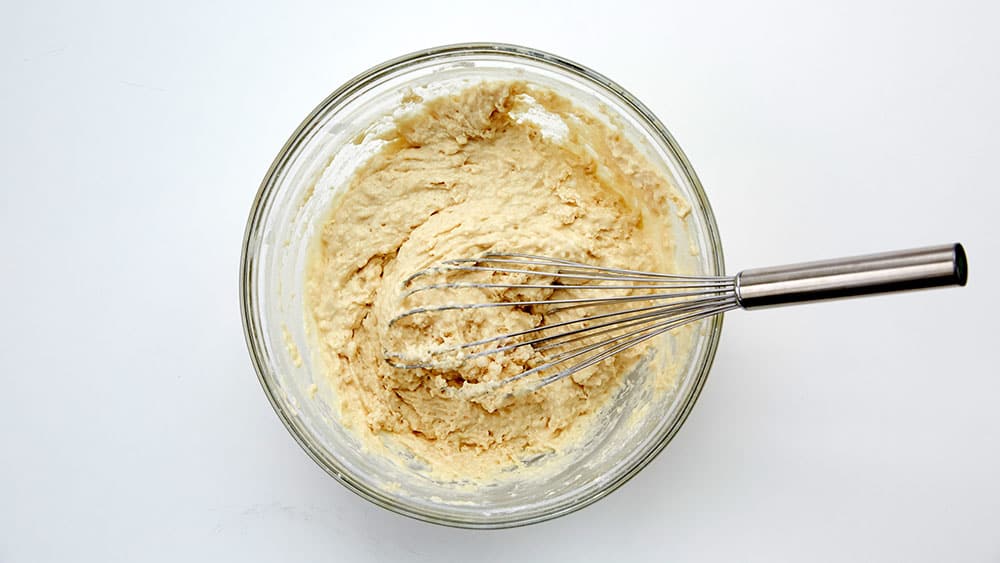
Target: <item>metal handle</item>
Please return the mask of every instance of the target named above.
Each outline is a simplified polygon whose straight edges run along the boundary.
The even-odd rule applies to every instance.
[[[736,276],[736,291],[739,304],[746,309],[776,306],[815,301],[955,285],[962,286],[966,285],[968,268],[965,253],[961,243],[782,266],[745,270]]]

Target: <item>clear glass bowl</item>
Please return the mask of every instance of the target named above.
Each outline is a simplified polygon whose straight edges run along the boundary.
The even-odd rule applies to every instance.
[[[381,64],[348,81],[313,110],[278,154],[260,187],[247,225],[242,256],[241,301],[246,340],[261,384],[279,417],[304,450],[327,472],[357,494],[385,508],[429,522],[471,528],[500,528],[539,522],[572,512],[607,495],[648,464],[675,435],[695,402],[712,363],[721,330],[721,316],[701,321],[690,334],[690,351],[677,374],[676,386],[664,393],[651,390],[649,361],[625,376],[625,382],[588,437],[573,450],[571,459],[558,472],[475,487],[437,480],[365,451],[356,435],[342,428],[324,396],[330,389],[320,381],[324,374],[309,352],[309,337],[301,292],[309,243],[343,182],[377,147],[357,143],[360,133],[393,112],[407,87],[440,90],[483,79],[520,79],[548,87],[598,114],[612,114],[614,125],[641,148],[692,207],[686,221],[675,221],[675,259],[687,271],[721,276],[725,268],[716,223],[700,183],[677,143],[650,110],[618,85],[583,66],[549,54],[517,46],[494,44],[462,44],[421,51]],[[677,346],[670,334],[653,344],[668,355]]]

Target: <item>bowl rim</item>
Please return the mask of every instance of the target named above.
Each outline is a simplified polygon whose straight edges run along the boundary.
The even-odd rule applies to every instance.
[[[430,513],[402,503],[354,479],[348,472],[324,455],[307,439],[305,429],[284,408],[278,399],[277,383],[262,348],[260,310],[257,305],[254,276],[256,251],[259,247],[262,221],[273,200],[281,173],[326,112],[350,99],[353,94],[385,76],[414,65],[457,56],[488,55],[521,59],[549,66],[599,87],[634,111],[666,146],[690,185],[705,223],[705,230],[713,251],[715,275],[723,275],[725,271],[722,245],[714,213],[699,179],[683,151],[661,121],[641,102],[618,84],[589,68],[559,56],[532,48],[506,43],[472,42],[445,45],[412,52],[374,66],[350,79],[319,103],[298,126],[273,160],[256,193],[246,225],[241,251],[239,285],[241,314],[245,340],[259,382],[279,419],[307,455],[328,474],[357,495],[385,509],[425,522],[461,528],[484,529],[511,528],[546,521],[577,511],[603,498],[623,485],[644,468],[663,450],[684,424],[699,396],[713,364],[721,334],[723,314],[712,317],[701,365],[675,418],[645,455],[635,460],[631,466],[591,494],[547,511],[522,517],[505,516],[491,521],[472,521],[439,513]]]

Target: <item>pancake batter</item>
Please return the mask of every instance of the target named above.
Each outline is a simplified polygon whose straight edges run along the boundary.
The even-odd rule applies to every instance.
[[[380,134],[388,143],[354,173],[313,244],[306,280],[306,310],[313,324],[318,356],[339,402],[341,423],[367,439],[394,439],[440,475],[483,481],[528,459],[563,448],[586,429],[587,420],[602,407],[643,350],[622,354],[531,394],[505,398],[456,394],[448,390],[501,379],[525,369],[528,350],[481,358],[470,365],[433,371],[390,367],[382,355],[393,346],[418,341],[430,330],[468,341],[545,322],[531,311],[492,310],[480,313],[476,322],[429,326],[414,318],[388,331],[388,320],[400,312],[400,286],[405,277],[444,259],[475,256],[490,251],[548,255],[582,262],[652,271],[673,270],[667,199],[673,193],[661,176],[631,143],[595,116],[549,90],[519,82],[490,82],[469,86],[456,94],[425,100],[412,93],[404,99],[415,108],[396,119],[393,131]],[[674,206],[683,214],[688,207],[678,200]]]

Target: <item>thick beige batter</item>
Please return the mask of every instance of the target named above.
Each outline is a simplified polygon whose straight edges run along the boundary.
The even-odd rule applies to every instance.
[[[585,429],[588,418],[604,406],[625,371],[637,360],[638,352],[617,357],[539,391],[511,398],[458,395],[450,389],[505,377],[523,371],[528,351],[488,358],[451,370],[397,369],[383,359],[384,350],[419,341],[429,329],[464,341],[550,321],[529,311],[493,310],[481,313],[475,323],[428,326],[415,319],[387,331],[388,320],[400,311],[400,285],[405,276],[442,260],[502,250],[547,255],[591,263],[657,271],[672,270],[666,183],[629,141],[595,117],[548,90],[516,82],[473,85],[456,94],[424,101],[413,95],[406,100],[420,108],[396,119],[394,132],[382,136],[390,142],[354,174],[315,241],[306,281],[306,307],[314,325],[319,354],[338,401],[342,423],[362,435],[396,440],[440,474],[483,480],[536,455],[559,450]],[[541,113],[562,118],[557,127],[538,125]]]

